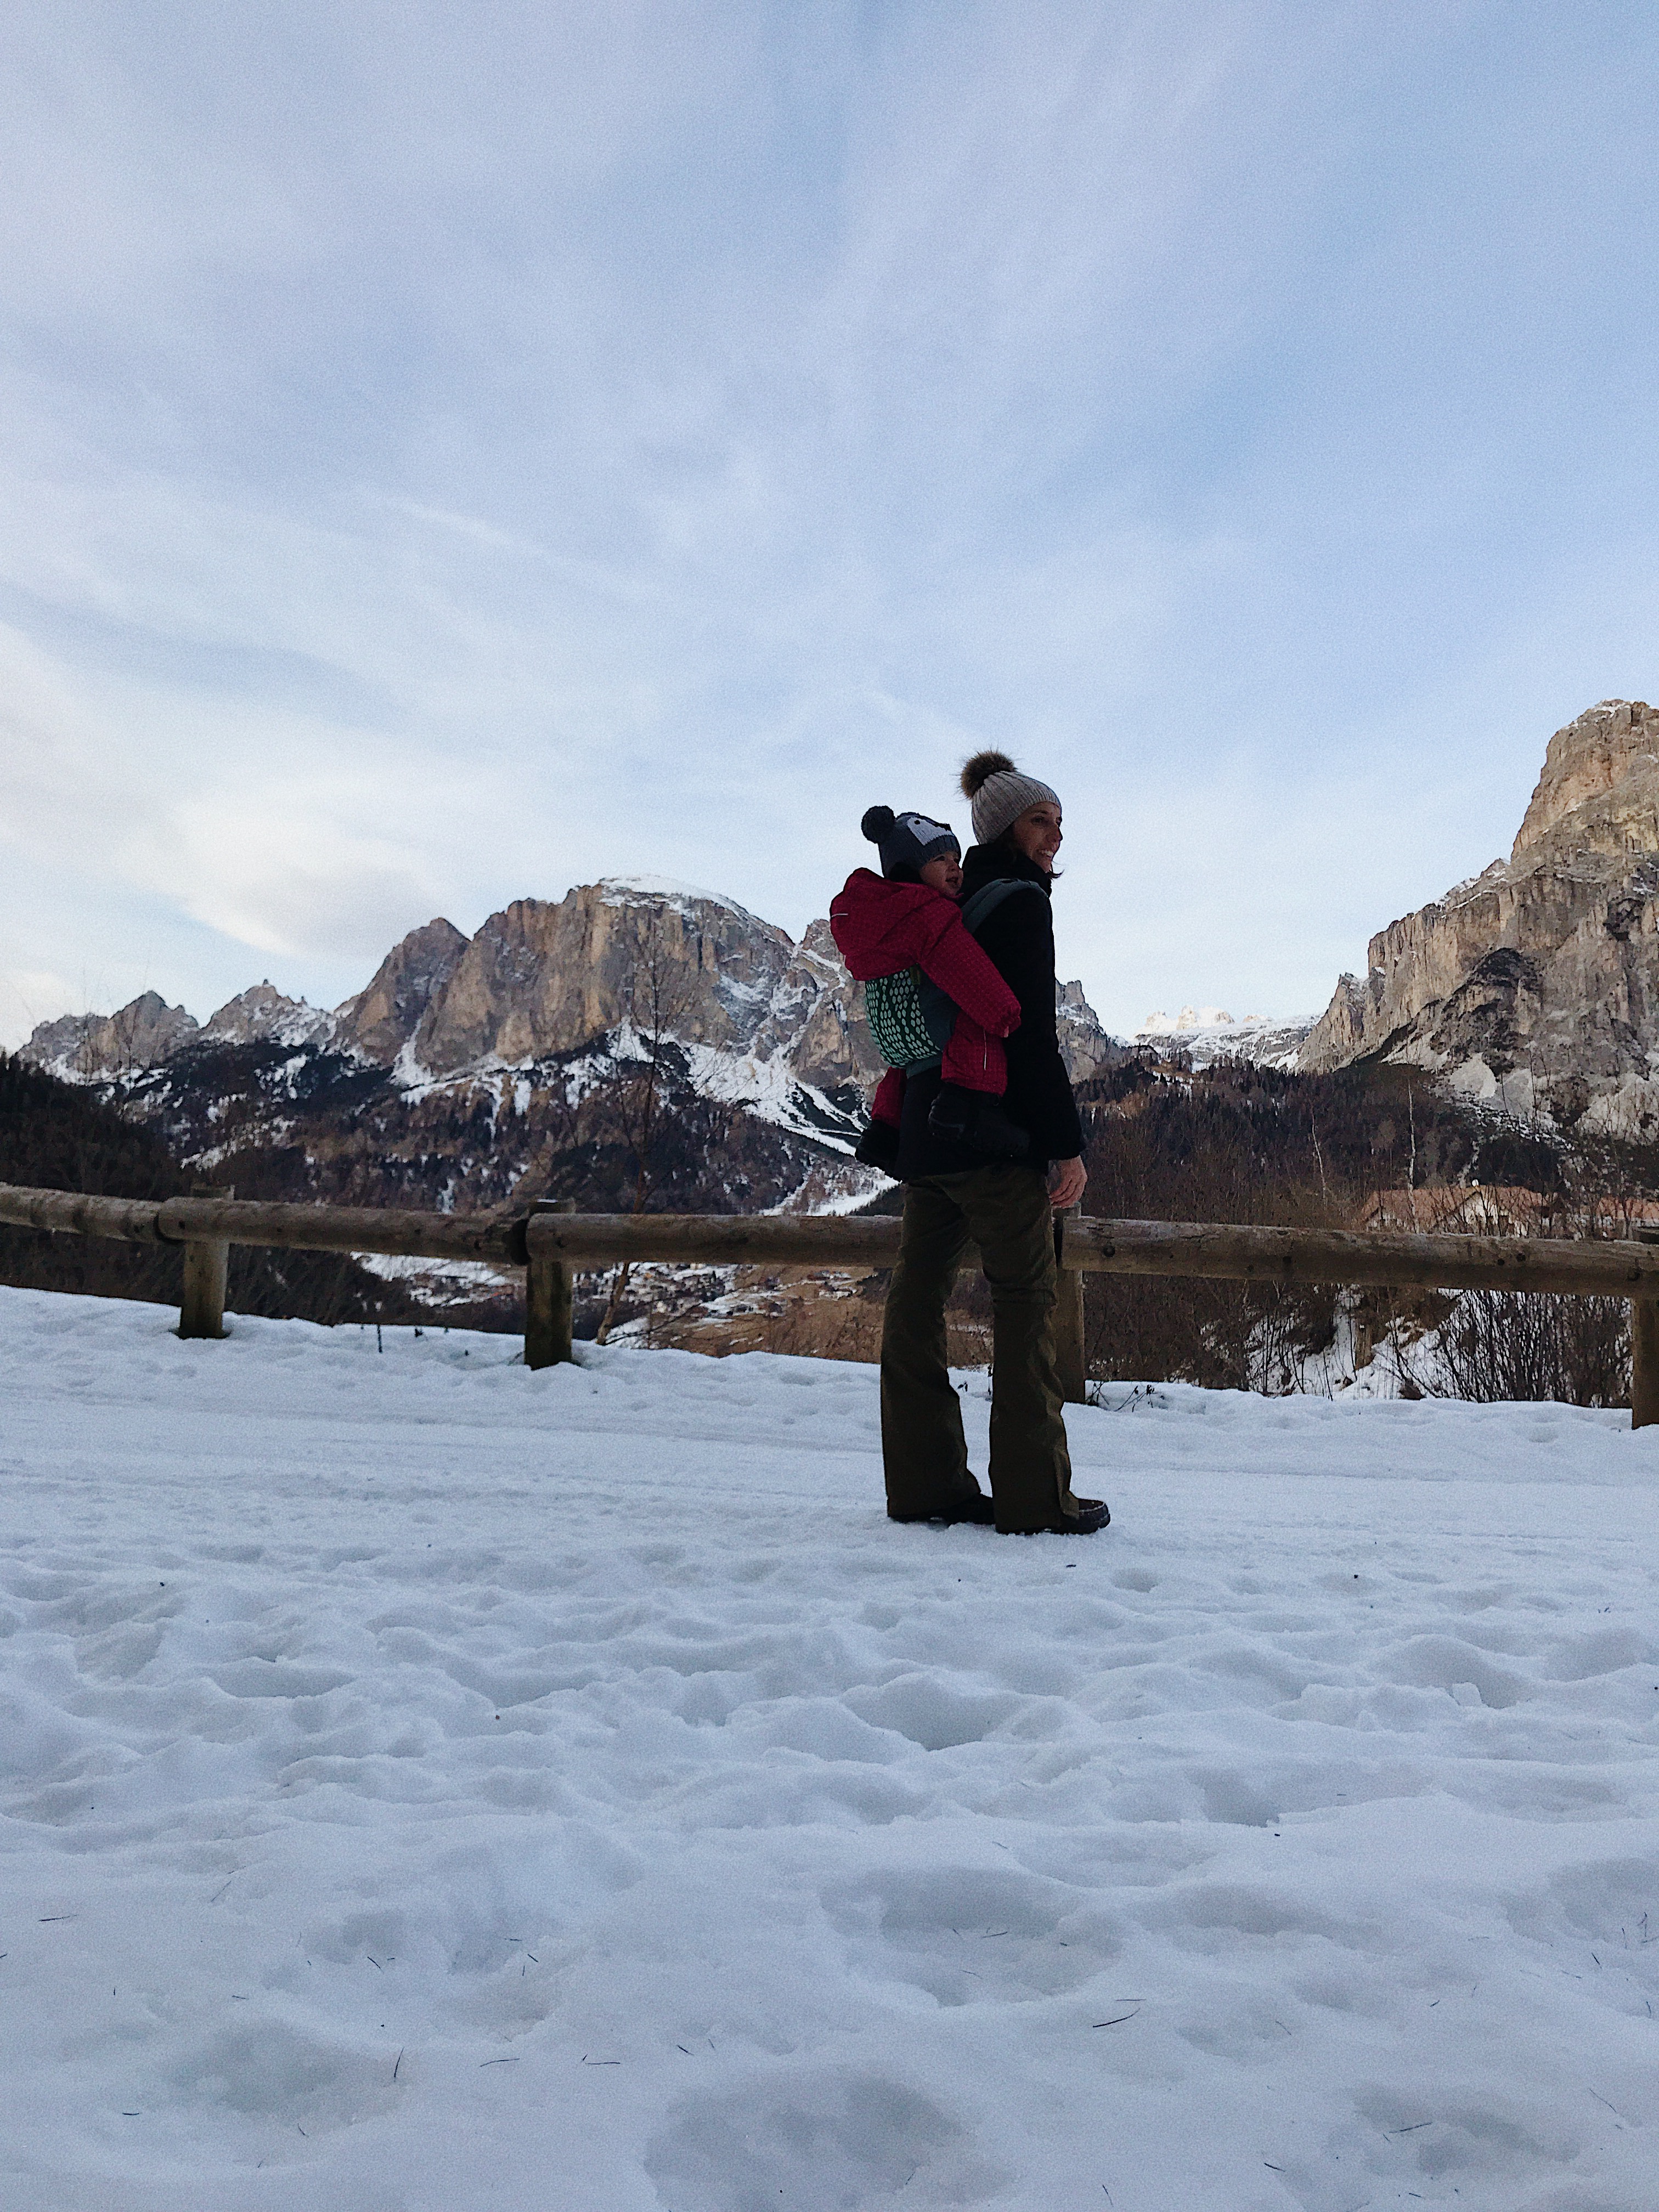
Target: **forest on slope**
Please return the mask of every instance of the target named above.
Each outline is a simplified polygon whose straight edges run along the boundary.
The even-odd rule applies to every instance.
[[[1520,1118],[1471,1103],[1419,1069],[1369,1059],[1328,1073],[1298,1073],[1224,1060],[1195,1073],[1141,1055],[1081,1089],[1090,1180],[1084,1211],[1095,1216],[1354,1228],[1368,1223],[1379,1194],[1395,1197],[1388,1225],[1401,1226],[1401,1199],[1419,1203],[1430,1220],[1462,1191],[1502,1194],[1506,1219],[1556,1237],[1626,1235],[1659,1188],[1659,1147],[1609,1139],[1589,1143],[1565,1137],[1541,1116]],[[1310,1387],[1303,1370],[1333,1348],[1343,1327],[1361,1360],[1374,1342],[1433,1345],[1414,1382],[1408,1357],[1401,1361],[1407,1391],[1450,1387],[1468,1396],[1558,1397],[1585,1404],[1628,1404],[1629,1359],[1626,1307],[1618,1299],[1346,1291],[1338,1285],[1267,1286],[1172,1279],[1091,1276],[1088,1289],[1088,1363],[1094,1376],[1273,1390]]]
[[[9,1053],[0,1053],[0,1181],[20,1186],[155,1200],[187,1192],[195,1186],[154,1133],[82,1087],[68,1084]],[[422,1310],[401,1285],[382,1282],[348,1255],[232,1246],[227,1303],[234,1312],[334,1322],[417,1319]],[[182,1291],[182,1248],[0,1226],[0,1281],[12,1285],[178,1304]],[[243,1160],[236,1188],[243,1198],[278,1194],[258,1186],[257,1163]]]

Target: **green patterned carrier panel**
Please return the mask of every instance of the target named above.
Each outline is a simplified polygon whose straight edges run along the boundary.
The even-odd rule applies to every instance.
[[[919,967],[913,966],[897,974],[866,981],[864,987],[866,1016],[878,1048],[890,1066],[909,1070],[936,1064],[955,1020],[954,1005],[938,987],[928,981]]]

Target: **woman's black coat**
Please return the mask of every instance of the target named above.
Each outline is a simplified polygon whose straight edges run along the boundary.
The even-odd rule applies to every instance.
[[[1024,856],[1000,845],[971,848],[963,860],[963,902],[991,881],[1009,878],[1021,886],[1003,897],[975,933],[976,939],[1021,1002],[1021,1025],[1006,1042],[1008,1079],[1006,1103],[1008,1114],[1033,1139],[1029,1164],[1044,1170],[1050,1161],[1077,1157],[1083,1148],[1081,1130],[1070,1083],[1059,1048],[1055,1018],[1055,961],[1048,877]],[[903,1181],[987,1166],[986,1156],[936,1139],[927,1127],[927,1115],[941,1079],[934,1069],[916,1073],[906,1083],[897,1173]]]

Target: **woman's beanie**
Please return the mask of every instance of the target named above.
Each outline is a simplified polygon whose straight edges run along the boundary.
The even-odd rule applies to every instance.
[[[982,846],[993,844],[1022,815],[1031,807],[1047,802],[1060,806],[1058,796],[1051,787],[1036,779],[1018,774],[1012,759],[998,750],[985,750],[972,757],[963,766],[961,779],[962,789],[971,803],[971,817],[975,841]]]
[[[960,844],[949,825],[913,811],[896,816],[890,808],[878,805],[866,810],[860,824],[862,835],[878,847],[884,878],[918,876],[924,864],[946,854],[960,858]]]

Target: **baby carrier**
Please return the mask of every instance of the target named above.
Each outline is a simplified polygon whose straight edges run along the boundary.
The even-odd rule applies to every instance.
[[[873,1040],[886,1062],[909,1075],[938,1066],[956,1021],[957,1007],[948,995],[915,964],[893,975],[865,981],[866,1012]],[[969,933],[976,935],[978,928],[1007,896],[1022,890],[1037,890],[1037,886],[1016,878],[1000,878],[981,887],[962,907],[962,919]]]

